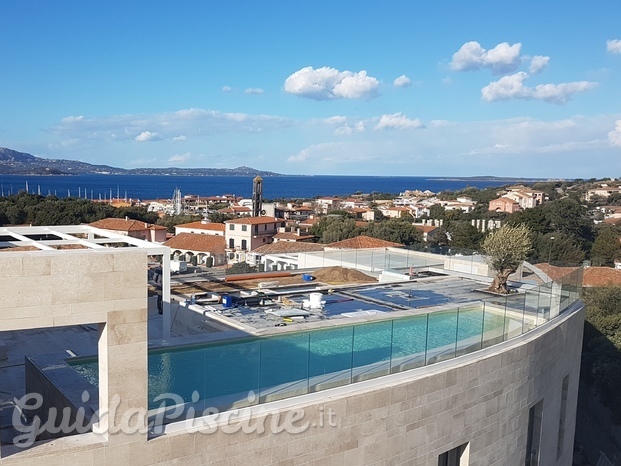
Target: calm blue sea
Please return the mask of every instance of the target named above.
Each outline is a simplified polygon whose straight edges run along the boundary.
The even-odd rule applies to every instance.
[[[78,196],[93,199],[116,197],[136,199],[171,199],[176,188],[181,190],[182,195],[191,195],[207,196],[229,194],[245,197],[250,197],[252,193],[252,177],[226,176],[205,177],[197,176],[121,175],[40,176],[0,175],[0,194],[4,196],[28,189],[29,193],[51,194],[59,197]],[[435,192],[446,190],[454,191],[470,186],[482,188],[507,184],[509,181],[491,181],[453,180],[424,177],[341,176],[281,176],[264,178],[263,195],[265,199],[290,198],[311,198],[317,196],[339,196],[360,192],[365,193],[378,192],[399,193],[409,189],[429,190]]]

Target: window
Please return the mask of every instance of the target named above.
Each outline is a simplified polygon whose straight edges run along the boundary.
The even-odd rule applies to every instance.
[[[246,250],[247,248],[247,240],[243,239],[241,242],[241,249]]]
[[[247,230],[247,225],[242,225],[241,227],[241,231],[246,232]]]
[[[469,443],[461,445],[446,452],[442,454],[438,457],[438,466],[468,466],[469,462]]]
[[[564,377],[562,384],[561,401],[559,420],[558,440],[557,447],[557,460],[562,455],[563,449],[565,429],[565,423],[567,404],[568,391],[569,375]]]
[[[539,466],[539,461],[541,437],[543,399],[529,409],[528,429],[527,444],[525,466]]]
[[[229,230],[233,231],[235,229],[235,225],[233,224],[229,224]]]
[[[234,240],[235,239],[231,238],[229,240],[229,248],[234,248]]]

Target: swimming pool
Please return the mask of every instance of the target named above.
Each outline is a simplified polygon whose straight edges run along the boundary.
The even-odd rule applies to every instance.
[[[257,397],[247,403],[265,402],[321,390],[422,366],[480,349],[505,338],[513,332],[522,333],[522,322],[479,305],[461,308],[455,311],[436,312],[409,317],[271,336],[232,340],[199,346],[148,351],[149,409],[154,409],[162,405],[156,399],[160,394],[175,393],[187,403],[198,401],[191,395],[197,391],[202,404],[222,410],[245,402],[250,391]],[[97,360],[69,363],[93,384],[97,386]]]

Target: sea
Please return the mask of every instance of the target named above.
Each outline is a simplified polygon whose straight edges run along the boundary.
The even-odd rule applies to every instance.
[[[0,195],[5,196],[24,191],[45,196],[52,195],[59,197],[78,197],[96,200],[101,199],[120,198],[138,200],[171,199],[176,189],[180,190],[182,195],[214,196],[228,194],[247,198],[252,196],[253,177],[237,176],[177,176],[155,175],[80,175],[64,176],[0,175]],[[455,191],[468,187],[486,188],[506,185],[515,181],[510,179],[490,179],[388,176],[335,176],[322,175],[310,176],[283,176],[263,177],[263,198],[267,200],[288,199],[307,199],[319,196],[341,196],[359,193],[369,194],[374,192],[398,194],[407,190],[428,190],[435,193],[445,190]]]

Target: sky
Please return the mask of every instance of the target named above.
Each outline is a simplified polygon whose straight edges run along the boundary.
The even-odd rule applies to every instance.
[[[0,9],[0,146],[46,158],[75,160],[118,167],[193,167],[230,168],[245,166],[287,174],[435,176],[517,176],[543,178],[621,177],[621,4],[618,0],[546,2],[525,0],[519,2],[382,0],[248,1],[233,0],[165,1],[1,0]]]

